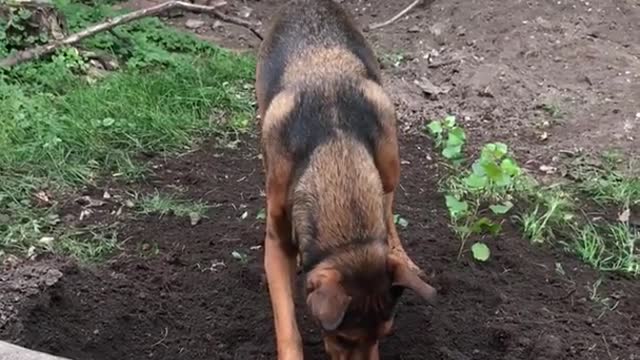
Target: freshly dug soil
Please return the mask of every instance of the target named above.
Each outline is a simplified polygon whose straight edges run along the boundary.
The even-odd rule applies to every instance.
[[[401,117],[403,170],[396,211],[410,222],[400,235],[410,255],[434,277],[440,300],[436,307],[426,306],[409,292],[403,299],[396,323],[396,332],[380,345],[383,359],[485,360],[640,359],[640,282],[599,274],[560,251],[530,245],[505,223],[506,232],[496,239],[486,239],[492,250],[492,258],[484,264],[474,262],[467,251],[458,261],[459,240],[451,233],[442,195],[437,192],[437,181],[442,178],[429,140],[418,133],[426,120],[456,113],[468,133],[471,145],[500,139],[513,147],[520,162],[534,169],[557,160],[560,151],[598,151],[614,146],[629,154],[638,154],[640,99],[640,5],[634,0],[603,0],[589,6],[588,2],[547,1],[435,0],[409,14],[408,18],[368,35],[386,62],[385,76]],[[24,264],[0,274],[0,338],[28,347],[75,359],[99,360],[156,359],[274,359],[273,323],[262,267],[263,223],[255,217],[264,206],[262,170],[254,138],[246,138],[237,149],[210,145],[179,159],[156,162],[156,173],[141,189],[177,193],[185,199],[202,200],[213,206],[199,224],[193,227],[187,218],[148,216],[129,217],[121,227],[122,251],[104,265],[81,266],[59,259]],[[191,18],[205,20],[205,25],[195,30],[199,35],[232,47],[254,50],[257,43],[244,29],[218,23],[202,14],[169,20],[179,26]],[[405,1],[343,1],[363,23],[385,20],[405,6]],[[298,313],[308,359],[325,359],[319,334],[301,306]],[[265,20],[281,1],[271,0],[231,1],[235,9],[252,8],[251,17]],[[441,94],[424,94],[426,78]],[[102,222],[114,221],[108,212],[94,218]],[[133,1],[126,6],[141,7],[154,1]],[[66,211],[77,217],[79,210],[71,205]]]
[[[178,187],[184,197],[215,204],[201,223],[193,227],[186,218],[148,216],[126,222],[121,238],[127,239],[122,254],[98,267],[82,267],[71,264],[59,265],[63,276],[20,305],[19,317],[3,330],[21,345],[75,359],[274,359],[274,342],[270,307],[263,274],[261,245],[264,227],[255,217],[263,206],[261,170],[256,150],[247,144],[236,150],[222,150],[209,146],[181,160],[160,164],[157,175],[147,184],[165,191]],[[448,228],[442,196],[435,191],[438,168],[430,158],[427,139],[415,136],[402,141],[403,177],[396,210],[410,222],[400,233],[411,256],[429,272],[434,272],[440,294],[438,306],[430,307],[408,293],[402,302],[394,335],[382,342],[382,353],[385,359],[609,359],[632,359],[640,353],[640,283],[608,277],[593,295],[592,289],[599,276],[569,256],[534,247],[511,233],[487,241],[493,250],[492,260],[480,265],[471,260],[468,252],[457,262],[458,241]],[[324,359],[322,344],[315,326],[307,320],[304,308],[300,307],[298,314],[309,359]],[[232,256],[234,251],[248,256],[245,262]],[[609,299],[616,309],[609,310],[602,301]],[[242,143],[253,144],[257,139],[248,139]]]

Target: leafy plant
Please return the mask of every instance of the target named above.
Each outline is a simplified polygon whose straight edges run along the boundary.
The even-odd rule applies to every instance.
[[[398,214],[395,214],[394,217],[394,224],[395,224],[403,228],[406,228],[409,224],[408,220],[407,220]]]
[[[447,116],[441,121],[432,121],[426,126],[426,130],[433,136],[436,146],[437,147],[442,149],[441,152],[442,156],[458,165],[462,163],[463,153],[463,149],[466,139],[466,135],[463,129],[456,124],[456,118],[453,116]]]
[[[480,242],[476,242],[471,248],[474,259],[483,262],[487,261],[489,258],[491,253],[489,247],[485,244]]]
[[[523,173],[517,164],[514,159],[509,156],[507,145],[502,143],[489,143],[484,146],[478,159],[473,163],[471,173],[464,178],[464,183],[470,192],[479,192],[494,198],[507,192],[513,188],[518,178]],[[496,210],[504,210],[508,211],[507,207],[504,203],[502,208],[496,208]]]

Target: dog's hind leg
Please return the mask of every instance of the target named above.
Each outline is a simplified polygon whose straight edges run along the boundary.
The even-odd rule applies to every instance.
[[[267,216],[264,263],[270,297],[274,318],[278,356],[278,360],[303,360],[303,351],[301,337],[296,323],[293,286],[296,274],[296,250],[292,244],[290,219],[287,213],[287,195],[293,166],[289,155],[284,149],[277,135],[280,123],[290,110],[291,100],[285,96],[274,100],[266,115],[263,130],[263,155],[265,159],[266,177]]]
[[[400,173],[400,162],[397,138],[396,121],[395,109],[392,102],[384,92],[381,86],[372,81],[365,81],[362,86],[365,97],[376,107],[379,117],[380,131],[377,138],[374,155],[376,165],[381,177],[385,199],[384,198],[385,210],[385,221],[387,229],[389,246],[395,254],[405,261],[412,270],[419,274],[423,274],[423,272],[411,259],[407,254],[399,238],[394,220],[393,207],[395,190],[399,183]]]

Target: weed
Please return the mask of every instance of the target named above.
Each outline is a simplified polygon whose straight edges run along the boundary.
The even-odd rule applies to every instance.
[[[631,228],[627,224],[603,225],[597,225],[590,223],[580,227],[574,228],[576,236],[574,243],[569,246],[583,261],[602,271],[609,271],[625,273],[635,276],[640,275],[640,253],[638,248],[640,245],[640,232]]]
[[[558,104],[550,103],[545,103],[541,105],[542,110],[554,119],[559,119],[563,117],[564,113],[561,108]]]
[[[266,219],[266,210],[265,208],[261,208],[256,215],[256,220],[263,221],[267,220]]]
[[[408,220],[398,214],[395,214],[394,217],[394,223],[402,228],[404,228],[408,227],[409,223]]]
[[[55,242],[54,248],[56,252],[69,255],[84,262],[96,262],[102,260],[113,252],[118,247],[117,238],[117,234],[115,230],[108,231],[103,228],[90,228],[64,234],[59,240]]]
[[[237,251],[233,251],[231,254],[233,258],[234,258],[240,262],[241,264],[246,265],[249,261],[249,257],[247,254]]]
[[[598,319],[602,318],[606,313],[610,311],[614,311],[619,305],[619,301],[614,301],[609,297],[603,297],[600,293],[599,289],[602,284],[602,279],[599,279],[590,286],[586,286],[589,293],[589,300],[597,304],[600,308],[600,313]]]
[[[501,224],[486,216],[480,215],[487,210],[495,217],[503,216],[510,212],[514,205],[512,201],[512,193],[520,183],[522,171],[513,158],[509,155],[507,145],[502,143],[489,143],[483,147],[479,157],[473,163],[470,169],[466,169],[461,166],[464,162],[463,150],[466,140],[466,136],[464,130],[456,124],[455,116],[447,116],[443,121],[431,121],[426,127],[426,131],[433,137],[436,147],[441,149],[442,156],[450,161],[456,169],[457,174],[447,179],[444,187],[445,201],[452,223],[452,228],[461,241],[458,257],[460,257],[470,236],[474,235],[483,236],[497,236],[502,230]],[[472,248],[472,253],[476,260],[485,261],[490,257],[490,251],[486,244],[477,241]]]
[[[456,118],[453,116],[447,116],[441,121],[432,121],[426,126],[425,130],[433,136],[436,147],[441,148],[442,156],[449,160],[453,163],[457,165],[461,164],[463,155],[463,147],[466,140],[466,135],[463,129],[456,124]]]
[[[209,208],[209,206],[201,202],[195,202],[181,201],[170,195],[163,195],[156,192],[154,195],[143,197],[139,205],[140,211],[141,213],[146,215],[155,214],[161,216],[173,215],[178,217],[203,218]]]
[[[541,243],[549,240],[556,239],[555,229],[563,228],[574,220],[573,210],[573,206],[567,194],[561,191],[548,191],[536,192],[533,199],[528,200],[533,208],[526,209],[514,218],[520,223],[523,232],[526,238],[535,243]]]
[[[407,57],[403,52],[397,51],[399,52],[388,53],[384,53],[381,57],[381,63],[386,67],[390,67],[397,68],[399,67],[407,61]]]

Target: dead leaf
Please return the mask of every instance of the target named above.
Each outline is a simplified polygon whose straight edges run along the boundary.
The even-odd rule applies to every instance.
[[[240,17],[245,18],[249,18],[251,15],[253,11],[253,9],[247,6],[243,6],[238,13]]]
[[[85,219],[86,219],[93,214],[93,210],[89,209],[83,209],[80,214],[79,219],[81,221]]]
[[[107,203],[101,200],[95,199],[94,199],[89,196],[83,196],[77,199],[76,198],[76,202],[85,207],[99,207],[103,206]]]
[[[35,194],[36,198],[44,202],[50,202],[50,201],[49,197],[45,191],[41,191]]]
[[[541,165],[539,168],[539,170],[549,175],[554,174],[557,172],[557,168],[552,166],[546,165]]]
[[[33,258],[35,256],[36,250],[35,246],[30,246],[27,251],[27,258]]]
[[[545,141],[548,139],[549,135],[547,132],[544,132],[539,136],[540,140]]]
[[[107,200],[111,199],[112,196],[111,195],[108,191],[105,191],[103,194],[103,199]]]
[[[194,212],[190,212],[189,215],[191,225],[194,226],[198,224],[201,221],[202,217],[199,213]]]
[[[623,223],[628,223],[630,219],[631,215],[631,213],[630,209],[626,209],[620,214],[619,215],[618,220]]]
[[[44,236],[46,237],[42,237],[38,242],[46,246],[50,246],[53,242],[55,239],[52,237]]]

